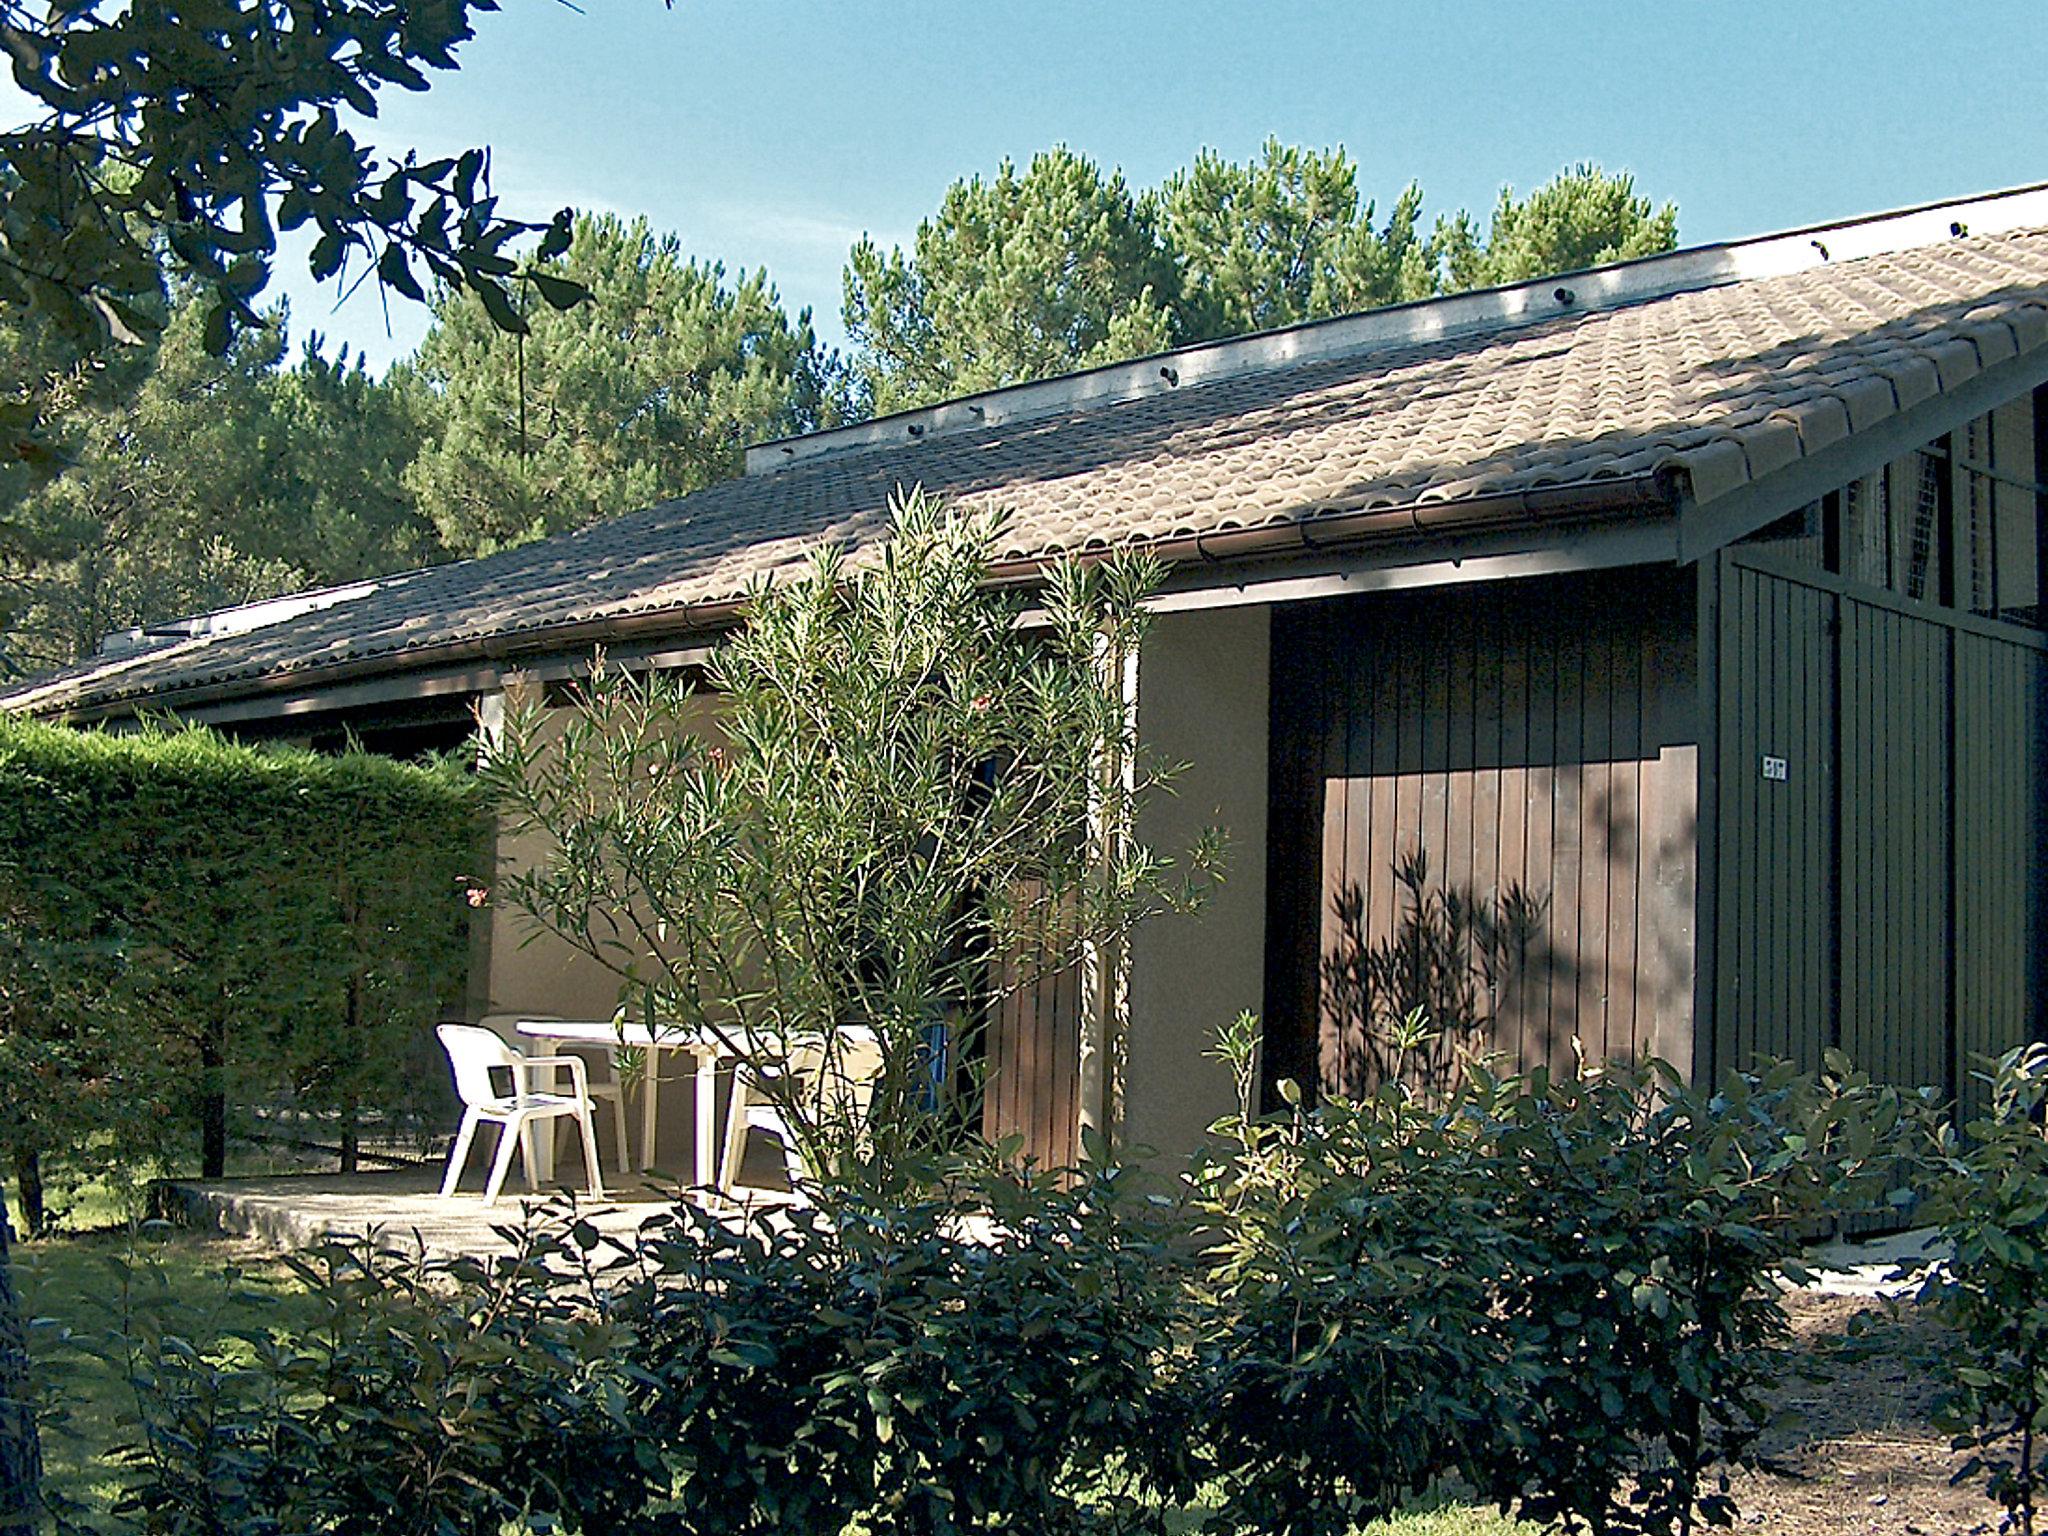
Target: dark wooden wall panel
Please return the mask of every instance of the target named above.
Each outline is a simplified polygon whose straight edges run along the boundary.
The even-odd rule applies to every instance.
[[[1426,854],[1433,884],[1486,897],[1517,881],[1549,904],[1533,961],[1502,989],[1487,1046],[1525,1064],[1573,1070],[1576,1040],[1594,1058],[1650,1053],[1689,1057],[1692,877],[1695,819],[1693,605],[1686,575],[1660,568],[1342,599],[1276,610],[1273,685],[1268,1072],[1313,1080],[1326,1090],[1359,1091],[1366,1061],[1356,1021],[1332,1005],[1319,983],[1320,960],[1342,942],[1336,895],[1355,885],[1364,907],[1360,935],[1368,945],[1389,938],[1405,912],[1393,869],[1404,854]]]
[[[1949,833],[1947,628],[1937,623],[1845,598],[1840,613],[1840,671],[1843,700],[1840,845],[1842,866],[1840,1045],[1857,1063],[1888,1081],[1948,1088],[1951,1079],[1944,1044],[1950,980],[1948,965],[1948,839]]]
[[[1322,605],[1298,605],[1274,610],[1269,693],[1269,804],[1267,850],[1268,919],[1265,944],[1267,1028],[1262,1051],[1268,1108],[1273,1107],[1272,1084],[1280,1080],[1313,1081],[1317,1044],[1314,1028],[1274,1029],[1272,1019],[1313,1020],[1318,1004],[1319,893],[1304,889],[1298,872],[1321,866],[1325,825],[1324,783],[1321,771],[1321,658],[1328,648],[1328,609]]]
[[[2044,730],[2048,730],[2048,650],[2038,635],[1914,602],[1753,549],[1720,556],[1716,723],[1719,752],[1713,1066],[1724,1071],[1768,1054],[1815,1066],[1830,1044],[1883,1080],[1962,1095],[1966,1114],[1982,1104],[1973,1058],[2001,1053],[2043,1028]],[[1789,758],[1786,782],[1762,779],[1764,754]]]
[[[1957,1060],[1953,1065],[1966,1119],[1987,1107],[1983,1061],[2036,1034],[2043,989],[2043,835],[2044,733],[2048,733],[2048,657],[2031,648],[1964,632],[1955,639],[1955,841],[1957,861]]]
[[[1824,685],[1833,613],[1828,596],[1735,566],[1723,587],[1719,780],[1722,833],[1715,979],[1717,1015],[1730,1032],[1730,1058],[1740,1063],[1762,1056],[1815,1060],[1833,1037],[1831,889],[1819,851],[1834,793],[1832,689]],[[1764,778],[1765,758],[1785,760],[1785,779]]]
[[[983,1039],[982,1134],[993,1142],[1012,1136],[1021,1138],[1020,1156],[1052,1169],[1070,1168],[1079,1162],[1078,1080],[1083,979],[1077,965],[1054,971],[1012,960],[997,969],[994,1001]]]

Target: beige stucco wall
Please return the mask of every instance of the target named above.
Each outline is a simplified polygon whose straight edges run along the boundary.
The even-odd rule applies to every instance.
[[[494,893],[480,922],[472,968],[470,1016],[532,1014],[579,1020],[610,1020],[620,1001],[620,979],[613,971],[544,928]],[[689,1177],[693,1144],[694,1096],[686,1057],[664,1054],[662,1072],[677,1075],[662,1082],[658,1116],[658,1165],[664,1172]],[[496,836],[494,862],[499,871],[516,868],[540,856],[547,843],[539,834],[501,828]],[[547,736],[557,737],[570,711],[557,707],[548,711]],[[700,708],[705,733],[715,733],[716,701],[706,697]],[[611,1157],[609,1122],[599,1115],[600,1156]],[[637,1151],[638,1109],[633,1109],[631,1130]]]
[[[1160,757],[1187,765],[1172,795],[1156,795],[1142,816],[1140,835],[1163,851],[1182,852],[1209,826],[1223,827],[1228,839],[1225,878],[1198,914],[1154,918],[1132,935],[1123,1132],[1128,1143],[1174,1157],[1192,1151],[1208,1124],[1233,1106],[1229,1073],[1206,1055],[1219,1028],[1243,1011],[1263,1008],[1267,751],[1268,609],[1246,608],[1160,616],[1148,637],[1137,670],[1140,738]],[[473,1014],[544,1013],[571,1018],[608,1018],[619,1000],[616,976],[504,903],[493,900],[480,927]],[[693,1126],[690,1085],[666,1082],[660,1106],[660,1164],[666,1171],[688,1174]],[[502,832],[496,848],[500,869],[536,856],[541,845],[532,837]],[[706,728],[714,728],[715,708],[707,702]]]
[[[1208,1056],[1218,1029],[1244,1010],[1261,1011],[1264,974],[1267,776],[1269,609],[1248,607],[1159,616],[1147,638],[1137,667],[1139,739],[1165,759],[1188,765],[1172,797],[1156,797],[1141,817],[1140,836],[1166,852],[1186,849],[1205,826],[1221,826],[1229,838],[1224,881],[1198,913],[1154,918],[1134,933],[1131,949],[1124,1125],[1128,1144],[1176,1156],[1193,1150],[1209,1123],[1234,1107],[1229,1071]]]

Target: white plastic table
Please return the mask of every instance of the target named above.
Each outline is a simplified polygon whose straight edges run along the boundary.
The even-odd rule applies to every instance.
[[[515,1023],[516,1033],[543,1049],[529,1048],[529,1054],[547,1054],[546,1046],[557,1043],[614,1048],[623,1046],[647,1052],[640,1131],[642,1169],[652,1168],[655,1159],[660,1054],[679,1051],[695,1057],[694,1183],[700,1187],[714,1184],[717,1172],[714,1130],[717,1076],[721,1060],[731,1054],[721,1042],[708,1034],[672,1029],[656,1034],[644,1024],[591,1020],[527,1019]],[[542,1177],[552,1177],[552,1140],[541,1153]]]

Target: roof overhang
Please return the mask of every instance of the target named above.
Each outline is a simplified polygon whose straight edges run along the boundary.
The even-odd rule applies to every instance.
[[[1688,564],[1740,539],[1962,426],[2003,404],[2048,384],[2048,347],[2038,347],[1997,362],[1946,389],[1940,389],[1897,412],[1708,501],[1696,504],[1688,494],[1681,498],[1677,558]]]
[[[1061,559],[1101,560],[1126,551],[1150,555],[1168,569],[1154,606],[1163,611],[1220,602],[1286,602],[1327,594],[1318,583],[1334,579],[1342,590],[1486,579],[1675,558],[1683,487],[1667,477],[1641,476],[1328,514],[1309,520],[1218,531],[999,562],[991,571],[992,584],[1009,587],[1038,585]],[[745,601],[635,612],[299,668],[49,711],[51,717],[79,724],[130,719],[143,711],[220,724],[312,716],[418,699],[491,693],[514,675],[554,681],[585,673],[597,648],[619,664],[670,669],[702,663],[718,636],[742,621]]]

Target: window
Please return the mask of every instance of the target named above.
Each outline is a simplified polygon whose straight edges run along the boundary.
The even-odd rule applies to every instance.
[[[1888,588],[1892,585],[1892,545],[1885,469],[1850,484],[1840,493],[1840,529],[1837,573],[1874,586]]]
[[[1917,601],[1948,604],[1980,615],[2037,627],[2041,625],[2042,520],[2043,492],[2036,484],[2034,400],[2026,396],[1972,421],[1946,439],[1925,446],[1842,488],[1826,502],[1828,565],[1840,575]]]
[[[1918,600],[1937,601],[1940,593],[1940,462],[1923,452],[1914,452],[1845,487],[1836,499],[1839,528],[1835,566],[1838,573]]]
[[[1955,455],[1958,564],[1957,605],[1977,614],[2037,625],[2039,605],[2040,547],[2032,401],[2021,399],[1973,421],[1951,439]]]

